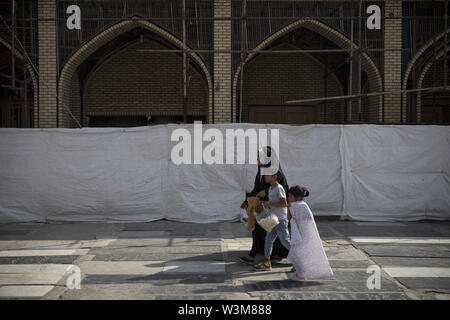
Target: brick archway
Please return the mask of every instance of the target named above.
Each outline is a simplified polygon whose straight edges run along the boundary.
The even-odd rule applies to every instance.
[[[408,79],[411,72],[412,68],[414,65],[425,52],[428,49],[433,45],[433,39],[431,39],[419,50],[411,60],[408,65],[405,71],[405,74],[403,79],[402,88],[406,89]],[[444,31],[438,35],[435,39],[435,41],[437,41],[444,37],[446,33],[449,34],[450,32],[450,28],[449,28],[445,31]]]
[[[34,120],[33,127],[38,127],[39,117],[37,105],[38,105],[38,96],[39,92],[38,87],[38,81],[37,76],[34,71],[33,69],[20,52],[16,48],[15,51],[15,56],[16,56],[23,61],[24,61],[25,66],[30,74],[32,78],[33,86],[33,106],[34,104],[33,118]],[[12,51],[12,48],[10,44],[2,38],[0,36],[0,43],[5,46],[5,47],[11,51]]]
[[[63,114],[64,108],[61,102],[68,104],[71,94],[71,79],[82,62],[98,49],[118,36],[131,30],[138,27],[148,29],[164,39],[169,41],[181,49],[184,45],[177,37],[150,22],[138,20],[129,20],[118,23],[101,32],[79,48],[67,61],[64,65],[61,72],[58,84],[58,93],[60,98],[60,102],[58,106],[59,112],[59,122],[63,124]],[[207,82],[208,88],[208,118],[212,119],[212,82],[210,74],[202,59],[189,48],[187,48],[187,54],[196,62],[203,72]]]
[[[309,20],[301,19],[283,28],[269,37],[253,49],[256,50],[262,50],[265,48],[277,39],[294,30],[301,27],[308,29],[319,34],[342,48],[346,48],[350,47],[350,41],[346,36],[323,23],[316,20]],[[382,91],[382,79],[379,70],[373,61],[366,53],[362,53],[362,69],[366,70],[368,77],[369,83],[373,84],[374,92]],[[257,55],[258,53],[251,52],[245,61],[239,65],[233,78],[233,109],[232,118],[235,119],[236,115],[238,102],[237,91],[237,86],[240,73],[243,65],[244,65]],[[379,117],[381,120],[382,101],[381,97],[376,97],[379,113]],[[358,51],[359,47],[353,42],[353,48]]]
[[[421,89],[426,75],[435,62],[433,61],[429,61],[425,66],[419,76],[417,88]],[[417,108],[416,112],[417,118],[417,122],[421,122],[421,117],[422,111],[421,113],[422,101],[422,95],[420,91],[417,94]],[[437,54],[436,59],[437,60],[442,57],[444,56],[444,50],[443,50]],[[450,52],[450,48],[448,48],[446,52]]]
[[[402,90],[407,90],[407,83],[413,67],[425,53],[433,44],[434,41],[438,41],[443,38],[446,34],[450,34],[450,27],[447,30],[440,33],[434,40],[432,39],[425,43],[419,51],[415,55],[408,64],[408,65],[405,71],[405,74],[402,81]],[[417,111],[417,120],[420,121],[420,94],[416,97],[418,98]],[[407,102],[407,96],[405,93],[403,96],[403,105],[406,106]],[[421,88],[423,77],[420,83],[417,88]],[[427,73],[420,73],[424,76]]]

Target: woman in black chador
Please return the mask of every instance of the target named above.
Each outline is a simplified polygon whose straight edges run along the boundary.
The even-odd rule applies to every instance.
[[[266,183],[263,175],[261,175],[261,168],[266,167],[270,167],[271,163],[264,165],[260,159],[260,154],[270,158],[272,155],[272,151],[270,145],[259,150],[258,155],[258,172],[255,178],[254,187],[252,191],[246,194],[246,198],[258,196],[263,201],[268,201],[268,190],[270,186],[269,183]],[[253,264],[256,254],[264,255],[264,248],[266,232],[256,221],[254,230],[252,232],[253,241],[251,250],[247,256],[240,257],[239,260],[245,263]],[[274,243],[270,261],[276,261],[287,257],[288,251],[281,243],[278,237]],[[279,164],[278,177],[278,181],[286,191],[289,190],[286,178],[281,168],[281,164]],[[248,204],[246,199],[241,206],[242,209],[246,209]]]

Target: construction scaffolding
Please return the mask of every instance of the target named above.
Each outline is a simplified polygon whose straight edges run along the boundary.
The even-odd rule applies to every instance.
[[[181,96],[180,113],[183,117],[173,120],[187,123],[199,115],[188,113],[190,78],[195,69],[205,78],[210,79],[212,117],[208,121],[215,123],[215,96],[218,91],[215,82],[215,54],[230,54],[231,96],[231,122],[248,122],[254,85],[250,83],[258,74],[258,67],[286,57],[307,57],[322,66],[321,93],[295,97],[295,90],[277,98],[279,105],[315,105],[314,123],[435,123],[450,124],[450,88],[448,82],[450,58],[448,52],[449,33],[448,18],[450,11],[448,0],[400,1],[399,11],[389,12],[386,1],[353,0],[331,1],[296,0],[282,1],[232,0],[229,16],[216,15],[215,10],[216,0],[154,0],[56,1],[56,17],[44,19],[38,16],[39,1],[21,0],[5,0],[0,3],[0,38],[3,52],[10,51],[10,62],[2,61],[0,78],[3,94],[0,98],[7,100],[13,96],[28,106],[30,97],[34,107],[32,114],[37,119],[30,126],[40,127],[39,91],[39,47],[38,26],[41,21],[53,21],[56,27],[57,83],[60,79],[62,70],[71,57],[87,43],[103,32],[125,21],[139,21],[151,23],[178,40],[181,46],[144,27],[134,28],[116,37],[92,53],[77,69],[80,94],[80,106],[75,109],[56,94],[57,126],[62,126],[59,113],[61,109],[70,116],[73,126],[82,127],[86,125],[86,112],[83,99],[86,84],[94,72],[121,48],[145,39],[157,42],[161,48],[137,49],[141,54],[177,54],[182,60],[181,79],[182,89],[172,94]],[[215,44],[215,24],[221,21],[229,21],[231,29],[230,49]],[[75,4],[81,8],[81,30],[67,29],[67,8]],[[388,53],[400,55],[401,64],[394,87],[391,74],[386,74],[392,56]],[[398,120],[393,122],[387,115],[391,97],[397,97],[400,108]],[[380,28],[368,29],[367,22],[374,13],[368,9],[372,6],[380,9]],[[391,26],[401,31],[400,39],[388,41]],[[331,89],[334,83],[340,84],[340,93]],[[17,74],[17,59],[23,61],[19,66],[24,70]],[[271,105],[271,99],[263,98],[261,104]],[[28,107],[24,107],[22,117],[27,118]],[[256,58],[264,61],[259,65],[255,65]],[[33,86],[31,78],[37,78],[37,84]],[[272,57],[263,60],[262,56]],[[31,90],[34,96],[27,94]]]

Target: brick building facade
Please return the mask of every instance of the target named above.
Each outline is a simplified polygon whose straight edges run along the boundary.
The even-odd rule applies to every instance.
[[[449,27],[445,17],[446,1],[437,1],[431,6],[430,1],[371,0],[357,1],[306,0],[272,1],[246,0],[186,0],[186,40],[188,61],[186,106],[188,122],[198,119],[208,123],[247,122],[288,123],[449,123],[450,96],[447,91],[376,95],[351,100],[343,99],[287,105],[287,101],[444,86],[449,82],[445,76],[450,60],[446,55]],[[18,48],[16,54],[17,66],[33,59],[37,73],[28,65],[29,86],[25,97],[33,104],[31,127],[127,126],[177,122],[183,119],[183,49],[181,1],[138,0],[125,2],[113,0],[97,1],[66,1],[52,0],[18,1],[20,8],[34,19],[35,23],[20,30],[21,20],[17,24],[19,37],[24,39],[29,59]],[[0,68],[8,72],[11,36],[4,27],[0,32]],[[0,98],[3,127],[19,125],[11,120],[10,103],[21,99],[5,91]],[[76,3],[81,8],[81,30],[67,28],[67,7]],[[377,5],[381,10],[381,29],[370,30],[366,26],[369,5]],[[436,25],[424,30],[424,16],[436,15]],[[9,9],[5,4],[0,10],[6,17]],[[319,50],[299,53],[292,50]],[[351,16],[355,17],[352,29]],[[361,9],[361,19],[356,18]],[[246,48],[253,51],[241,53]]]

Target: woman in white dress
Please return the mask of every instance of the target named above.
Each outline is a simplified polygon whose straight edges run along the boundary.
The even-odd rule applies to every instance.
[[[309,279],[313,279],[333,276],[333,272],[330,266],[319,235],[313,215],[307,203],[302,200],[310,194],[308,190],[297,185],[289,189],[288,194],[291,228],[291,247],[287,258],[292,262],[295,268],[296,272],[291,280],[302,281]]]

